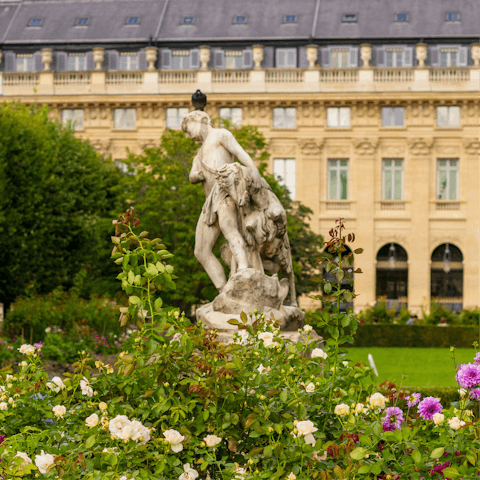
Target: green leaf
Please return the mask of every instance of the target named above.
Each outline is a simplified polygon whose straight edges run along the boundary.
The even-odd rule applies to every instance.
[[[86,449],[90,449],[95,443],[96,439],[95,440],[95,435],[93,435],[89,437],[85,443],[85,447]]]
[[[419,465],[421,462],[421,454],[419,450],[414,450],[411,455],[412,459],[414,460],[415,464]]]
[[[362,445],[368,446],[372,446],[372,441],[370,437],[366,435],[362,435],[359,440]]]
[[[364,466],[360,467],[357,473],[359,474],[363,474],[368,473],[370,472],[371,466],[369,465],[362,465]]]
[[[443,456],[445,450],[444,447],[439,447],[435,449],[434,449],[431,454],[430,457],[433,459],[437,459]]]
[[[128,273],[128,280],[129,284],[133,284],[134,282],[135,276],[133,270],[130,270]]]
[[[246,324],[248,320],[248,318],[246,314],[242,311],[240,315],[240,317],[243,323]]]
[[[283,389],[279,396],[281,401],[284,403],[287,401],[288,395],[287,397],[287,392],[284,390]]]
[[[210,413],[208,409],[205,409],[203,412],[203,420],[206,421],[209,417]]]
[[[159,297],[155,300],[154,304],[154,308],[155,310],[159,310],[162,306],[163,305],[163,301],[161,297]]]
[[[356,447],[350,454],[351,458],[355,460],[359,460],[363,458],[364,458],[367,453],[367,451],[366,449],[361,447]]]
[[[129,303],[131,303],[133,305],[138,305],[136,304],[140,303],[140,298],[137,296],[130,296],[129,299]]]
[[[460,474],[457,469],[458,468],[452,467],[447,467],[442,471],[443,475],[447,478],[454,478],[460,476]]]
[[[330,294],[330,293],[332,289],[332,285],[329,283],[325,283],[323,287],[324,291],[326,294]]]

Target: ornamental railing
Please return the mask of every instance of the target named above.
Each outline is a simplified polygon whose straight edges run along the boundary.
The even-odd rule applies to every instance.
[[[408,82],[412,82],[414,79],[414,73],[413,69],[397,68],[378,68],[374,70],[374,82],[402,83]]]
[[[304,81],[304,70],[296,69],[269,69],[265,71],[265,83],[300,83]]]
[[[54,85],[57,87],[77,85],[89,85],[91,76],[89,72],[57,72],[54,76]]]
[[[234,83],[248,83],[250,80],[250,70],[214,70],[212,73],[212,83],[227,83],[229,84]]]
[[[466,68],[431,68],[430,71],[429,78],[431,82],[446,83],[451,83],[466,82],[470,81],[470,69]]]

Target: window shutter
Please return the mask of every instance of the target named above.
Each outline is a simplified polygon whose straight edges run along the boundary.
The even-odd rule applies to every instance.
[[[172,67],[172,54],[171,50],[166,49],[161,51],[161,67],[164,69],[171,69]]]
[[[33,57],[34,63],[34,71],[38,72],[43,70],[42,55],[42,53],[40,52],[36,52]]]
[[[274,47],[264,47],[264,58],[261,64],[262,68],[273,68],[274,64]]]
[[[276,67],[279,68],[284,68],[285,66],[285,56],[286,58],[285,51],[283,50],[277,49],[276,52]]]
[[[5,55],[5,72],[12,72],[16,71],[16,57],[15,53],[11,52],[6,52]]]
[[[89,71],[95,70],[95,64],[93,52],[87,52],[86,55],[86,70]]]
[[[439,66],[439,60],[440,62],[439,55],[439,46],[434,46],[436,47],[430,47],[430,66],[436,67]]]
[[[118,51],[110,51],[108,54],[108,69],[111,70],[118,70],[119,66],[119,55]]]
[[[299,50],[299,68],[308,68],[309,64],[307,57],[307,51],[306,47],[300,47]]]
[[[297,49],[291,49],[293,50],[288,50],[287,55],[287,68],[296,68],[297,66]]]
[[[138,59],[139,57],[138,63],[139,67],[137,68],[142,71],[147,70],[147,66],[146,53],[143,49],[138,52]]]
[[[245,49],[243,52],[243,68],[247,68],[248,69],[252,68],[252,51],[249,49]]]
[[[409,46],[403,48],[403,66],[406,67],[412,67],[413,65],[413,47]]]
[[[61,72],[66,71],[67,65],[67,53],[65,52],[57,52],[56,55],[56,71],[57,71]]]
[[[330,47],[325,47],[321,49],[321,55],[322,67],[326,68],[330,68],[331,66],[331,51]]]
[[[468,64],[468,47],[464,46],[463,47],[459,47],[458,52],[458,66],[462,67],[466,67]]]
[[[109,56],[108,52],[105,52],[104,57],[104,59],[101,66],[102,70],[108,70],[109,64]]]
[[[377,47],[376,52],[376,59],[375,63],[377,67],[384,67],[385,65],[385,47],[383,46],[381,47]]]
[[[221,69],[225,68],[225,52],[222,50],[216,50],[214,53],[214,68],[217,69]]]
[[[199,55],[199,51],[198,49],[194,49],[190,51],[190,68],[194,69],[198,69],[200,66]]]
[[[354,68],[358,67],[358,47],[349,47],[349,66],[350,68]]]

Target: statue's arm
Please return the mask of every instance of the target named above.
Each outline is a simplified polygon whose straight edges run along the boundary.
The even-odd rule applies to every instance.
[[[197,154],[194,159],[192,164],[192,168],[189,175],[189,179],[190,183],[195,184],[205,181],[205,177],[203,172],[201,168],[199,157]]]

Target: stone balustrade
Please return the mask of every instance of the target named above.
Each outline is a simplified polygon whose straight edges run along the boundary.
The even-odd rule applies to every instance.
[[[0,72],[0,95],[7,96],[99,94],[174,94],[191,93],[193,89],[199,88],[206,93],[266,93],[283,92],[296,93],[309,92],[313,93],[346,92],[385,92],[402,90],[415,92],[442,91],[480,91],[480,70],[478,66],[462,68],[380,68],[370,67],[338,69],[307,68],[303,69],[201,70],[108,71],[96,70],[89,72],[54,72],[47,70],[39,72],[17,73]]]

